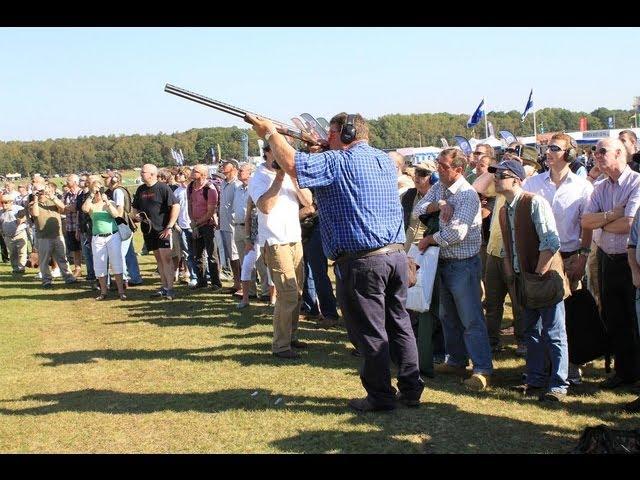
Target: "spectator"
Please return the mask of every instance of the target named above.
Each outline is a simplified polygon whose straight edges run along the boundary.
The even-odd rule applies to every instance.
[[[238,173],[238,184],[234,193],[233,200],[231,207],[231,221],[233,225],[235,247],[239,257],[239,264],[242,265],[245,254],[245,246],[246,240],[245,227],[245,223],[247,207],[247,201],[249,197],[248,190],[248,186],[249,180],[253,172],[253,166],[248,163],[244,162],[239,164]],[[255,297],[257,294],[255,283],[248,282],[250,290],[249,295]],[[244,298],[244,283],[242,283],[241,288],[235,293],[238,297],[241,293]]]
[[[24,274],[27,256],[26,211],[23,207],[15,204],[13,196],[6,193],[1,195],[2,207],[0,214],[0,230],[3,238],[8,250],[8,254],[12,269],[12,274]]]
[[[81,275],[82,255],[82,248],[80,242],[80,236],[78,230],[78,214],[76,209],[77,197],[81,190],[79,186],[79,175],[72,174],[67,177],[66,182],[68,190],[63,196],[63,202],[65,206],[64,212],[66,217],[65,222],[65,241],[68,251],[72,254],[75,268],[73,273],[76,278]]]
[[[178,217],[177,224],[180,230],[180,246],[182,259],[186,266],[189,287],[193,288],[197,286],[198,280],[196,270],[194,249],[191,222],[188,205],[187,192],[187,187],[190,181],[191,175],[191,169],[188,167],[181,167],[175,176],[178,186],[174,193],[180,205],[180,212]]]
[[[107,197],[105,188],[102,180],[95,180],[90,186],[89,193],[82,206],[82,211],[91,217],[92,225],[92,256],[94,264],[94,271],[100,285],[100,293],[95,300],[101,301],[107,297],[107,278],[109,263],[114,275],[120,300],[126,300],[122,276],[124,259],[122,252],[121,239],[115,219],[123,217],[123,206],[119,207]]]
[[[225,178],[221,185],[220,201],[219,208],[219,227],[225,259],[229,259],[232,271],[234,285],[228,292],[234,294],[241,289],[240,272],[240,264],[238,252],[234,241],[233,208],[234,198],[236,190],[240,187],[241,183],[238,179],[238,162],[234,159],[230,159],[222,162],[222,172]]]

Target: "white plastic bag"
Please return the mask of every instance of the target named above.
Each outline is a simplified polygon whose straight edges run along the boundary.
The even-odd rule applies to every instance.
[[[416,245],[412,245],[407,255],[413,259],[419,267],[417,274],[416,284],[412,287],[408,289],[407,294],[406,309],[419,312],[424,312],[428,310],[428,305],[425,300],[422,284],[423,255],[419,250]]]
[[[433,291],[438,262],[440,247],[438,246],[429,246],[422,255],[421,272],[421,282],[424,296],[427,307],[427,310],[430,310]],[[436,305],[433,307],[437,310],[440,306]]]

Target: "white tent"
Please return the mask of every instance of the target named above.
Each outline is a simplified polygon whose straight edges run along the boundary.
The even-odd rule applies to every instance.
[[[476,145],[486,143],[495,148],[504,146],[503,142],[492,135],[484,139],[474,139],[476,138],[469,139],[470,146],[475,150]]]

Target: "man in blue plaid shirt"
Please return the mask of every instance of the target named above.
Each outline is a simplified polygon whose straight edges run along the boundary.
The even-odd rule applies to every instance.
[[[411,407],[418,407],[424,386],[419,374],[416,341],[405,306],[407,291],[407,259],[403,247],[405,240],[402,211],[397,192],[397,176],[395,166],[387,154],[368,145],[368,126],[361,116],[342,113],[331,118],[328,142],[330,150],[319,153],[296,152],[268,120],[250,117],[254,130],[269,143],[277,162],[286,173],[297,180],[301,188],[313,188],[318,208],[323,248],[328,258],[334,260],[338,298],[350,339],[364,358],[360,376],[367,394],[366,398],[349,400],[349,406],[358,412],[395,409],[397,401]],[[390,360],[398,365],[398,395],[391,383]]]
[[[440,290],[440,304],[439,309],[445,340],[446,362],[435,367],[436,373],[450,373],[466,376],[466,367],[470,356],[473,363],[473,375],[463,382],[469,390],[480,391],[485,389],[493,369],[490,346],[481,301],[481,261],[479,255],[481,243],[481,217],[479,196],[463,175],[467,162],[463,153],[455,148],[447,148],[440,153],[437,162],[440,180],[415,207],[416,215],[439,212],[439,231],[432,235],[425,236],[418,245],[422,252],[432,244],[440,247],[438,274]]]

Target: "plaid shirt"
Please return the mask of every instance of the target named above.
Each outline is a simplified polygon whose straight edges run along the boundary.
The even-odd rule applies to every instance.
[[[479,195],[462,175],[454,184],[447,188],[440,182],[436,183],[416,206],[414,210],[418,216],[424,214],[429,204],[444,199],[453,209],[453,217],[447,222],[440,220],[440,230],[433,235],[434,240],[441,247],[440,258],[447,259],[464,259],[472,257],[479,253],[482,238],[481,229],[482,222]]]
[[[342,254],[378,248],[395,243],[403,244],[406,240],[403,225],[403,214],[397,190],[397,175],[395,165],[387,154],[370,146],[364,141],[359,141],[346,150],[332,150],[321,153],[311,154],[299,152],[295,153],[295,163],[298,181],[301,188],[312,188],[317,203],[323,249],[328,258],[335,259]]]
[[[75,232],[78,226],[78,213],[77,211],[73,213],[66,214],[65,231],[70,232]],[[62,199],[65,206],[71,205],[72,203],[75,207],[78,194],[83,191],[80,189],[75,193],[70,191],[64,194]]]

